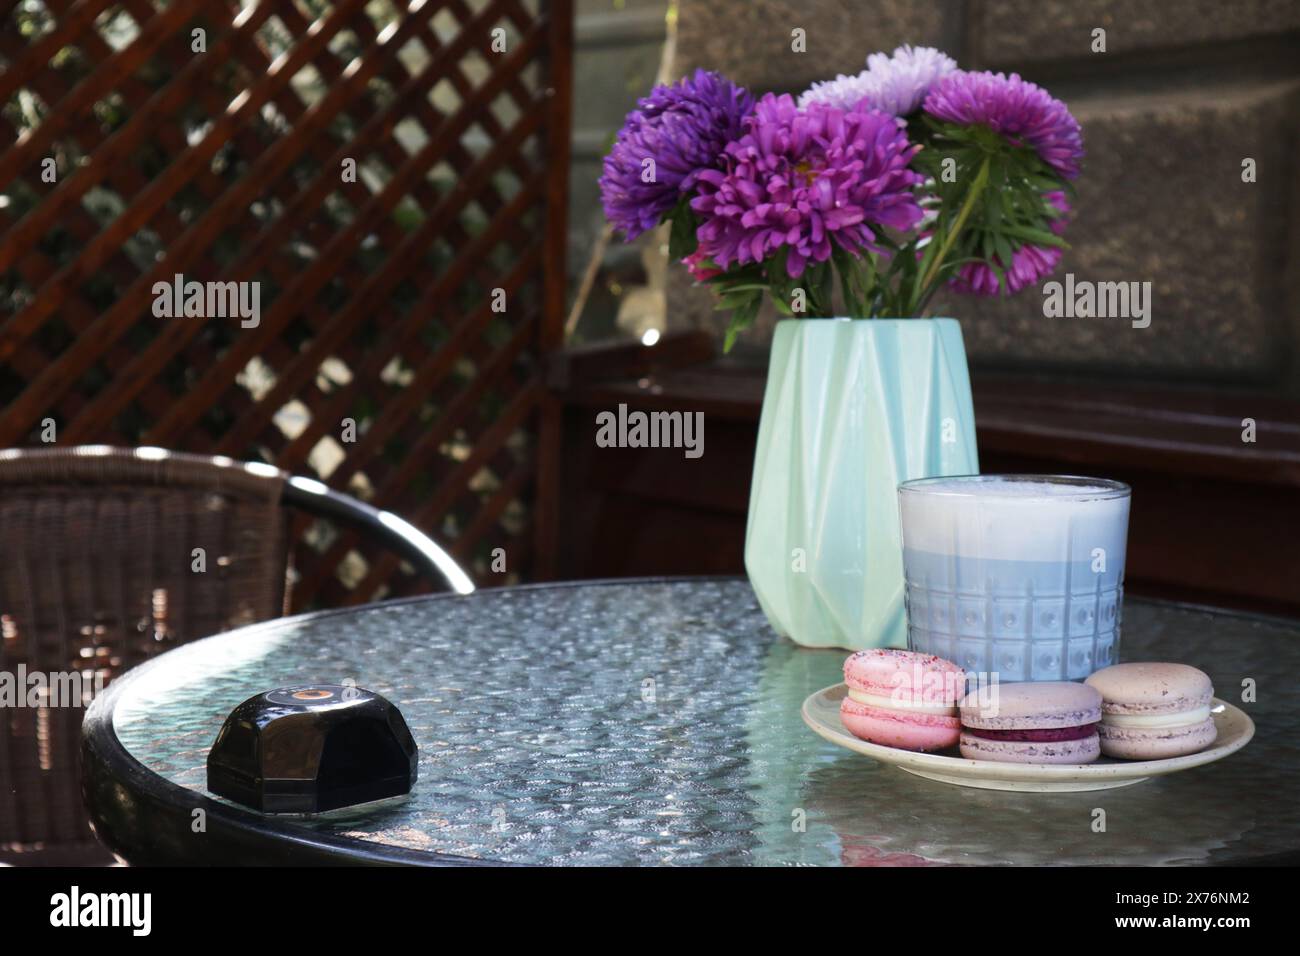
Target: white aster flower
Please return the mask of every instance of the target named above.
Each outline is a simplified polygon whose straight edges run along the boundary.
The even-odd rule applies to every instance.
[[[904,45],[895,49],[890,57],[880,52],[867,57],[867,69],[854,76],[839,75],[834,80],[815,83],[799,97],[798,104],[800,108],[819,102],[842,109],[850,109],[865,99],[871,107],[898,116],[906,116],[918,108],[934,83],[957,68],[956,61],[934,48]]]
[[[866,75],[871,81],[867,95],[871,97],[873,106],[897,116],[908,115],[919,107],[932,86],[942,77],[958,68],[954,60],[935,48],[904,45],[897,48],[889,58],[879,52],[868,57]]]
[[[820,103],[846,110],[852,108],[870,92],[868,73],[864,71],[854,76],[839,75],[833,80],[816,82],[799,97],[797,105],[801,110],[814,103]]]

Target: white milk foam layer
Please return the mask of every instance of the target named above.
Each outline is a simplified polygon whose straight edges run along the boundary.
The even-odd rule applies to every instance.
[[[936,479],[917,489],[923,493],[977,497],[1020,498],[1074,498],[1103,496],[1116,492],[1104,484],[1088,484],[1082,481],[1068,483],[1016,478],[1012,476],[981,476],[977,481],[968,478]]]
[[[933,554],[994,560],[1055,562],[1092,560],[1094,549],[1104,549],[1108,561],[1124,559],[1130,498],[1103,484],[1049,482],[989,476],[978,479],[940,479],[900,491],[901,526],[904,548]]]

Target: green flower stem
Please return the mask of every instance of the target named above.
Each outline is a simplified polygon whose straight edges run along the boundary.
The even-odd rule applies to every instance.
[[[852,287],[849,270],[851,266],[844,268],[847,264],[842,261],[835,267],[840,283],[840,287],[846,313],[851,317],[860,317],[860,304],[855,297]]]
[[[930,288],[943,265],[945,258],[951,250],[988,181],[990,162],[990,157],[986,155],[982,162],[963,203],[951,226],[946,230],[942,245],[930,262],[925,274],[916,285],[917,298],[914,309],[918,312],[923,304],[928,301],[934,290]]]
[[[842,252],[832,257],[831,261],[839,277],[845,312],[851,318],[869,318],[870,314],[866,298],[875,274],[870,262],[866,257],[860,258],[852,254]],[[867,276],[862,275],[865,268]]]

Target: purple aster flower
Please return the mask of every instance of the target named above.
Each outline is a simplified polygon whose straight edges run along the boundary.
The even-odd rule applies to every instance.
[[[741,134],[745,116],[753,109],[753,95],[718,74],[698,69],[693,77],[687,77],[672,85],[658,85],[628,116],[604,162],[600,189],[606,217],[630,240],[657,225],[684,193],[691,191],[701,171],[718,167],[725,146]]]
[[[788,249],[787,272],[792,277],[801,276],[808,260],[824,263],[832,254],[832,242],[854,254],[875,249],[876,230],[883,226],[901,230],[911,229],[923,216],[913,190],[924,178],[907,167],[917,147],[908,141],[902,120],[861,106],[847,111],[819,104],[800,111],[791,96],[767,94],[760,100],[742,138],[727,147],[725,170],[706,170],[698,178],[698,194],[690,206],[704,220],[696,232],[702,254],[726,270],[734,263],[760,263],[784,246]]]
[[[934,84],[942,77],[956,70],[957,65],[954,60],[935,48],[904,45],[895,49],[891,57],[879,52],[867,57],[867,70],[853,77],[837,76],[835,80],[816,83],[800,97],[799,106],[804,109],[815,101],[847,110],[865,99],[870,106],[896,116],[907,116],[919,107]]]
[[[1011,264],[1009,268],[995,255],[994,260],[1003,268],[1008,294],[1015,294],[1025,287],[1035,285],[1057,268],[1062,256],[1062,248],[1025,243],[1013,250]],[[988,262],[971,262],[962,265],[949,283],[957,292],[986,296],[997,296],[1002,290],[997,273]],[[1058,211],[1048,226],[1053,233],[1059,235],[1064,232],[1070,208],[1066,195],[1061,190],[1044,193],[1042,198]]]
[[[939,119],[965,125],[985,125],[1017,146],[1026,145],[1034,149],[1040,158],[1064,178],[1073,179],[1079,174],[1079,161],[1083,154],[1080,126],[1064,104],[1033,83],[1022,80],[1019,75],[987,72],[976,73],[957,70],[940,79],[931,90],[924,102],[925,111]]]

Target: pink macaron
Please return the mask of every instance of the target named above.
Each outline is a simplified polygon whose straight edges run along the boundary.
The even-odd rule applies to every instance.
[[[841,722],[853,735],[877,744],[914,751],[933,751],[955,746],[961,732],[955,704],[965,691],[965,673],[957,664],[931,655],[896,649],[869,649],[852,654],[843,665],[848,691],[841,705]]]
[[[1114,665],[1095,672],[1085,682],[1103,695],[1102,716],[1099,730],[1102,753],[1110,757],[1134,760],[1161,759],[1195,753],[1211,745],[1216,740],[1217,732],[1211,713],[1213,690],[1211,679],[1197,668],[1182,664],[1133,662]]]
[[[963,756],[970,759],[1018,763],[1051,764],[1085,764],[1096,760],[1100,754],[1097,726],[1101,718],[1101,693],[1084,684],[1069,682],[1029,682],[991,685],[968,694],[960,704],[961,724],[960,749]]]

